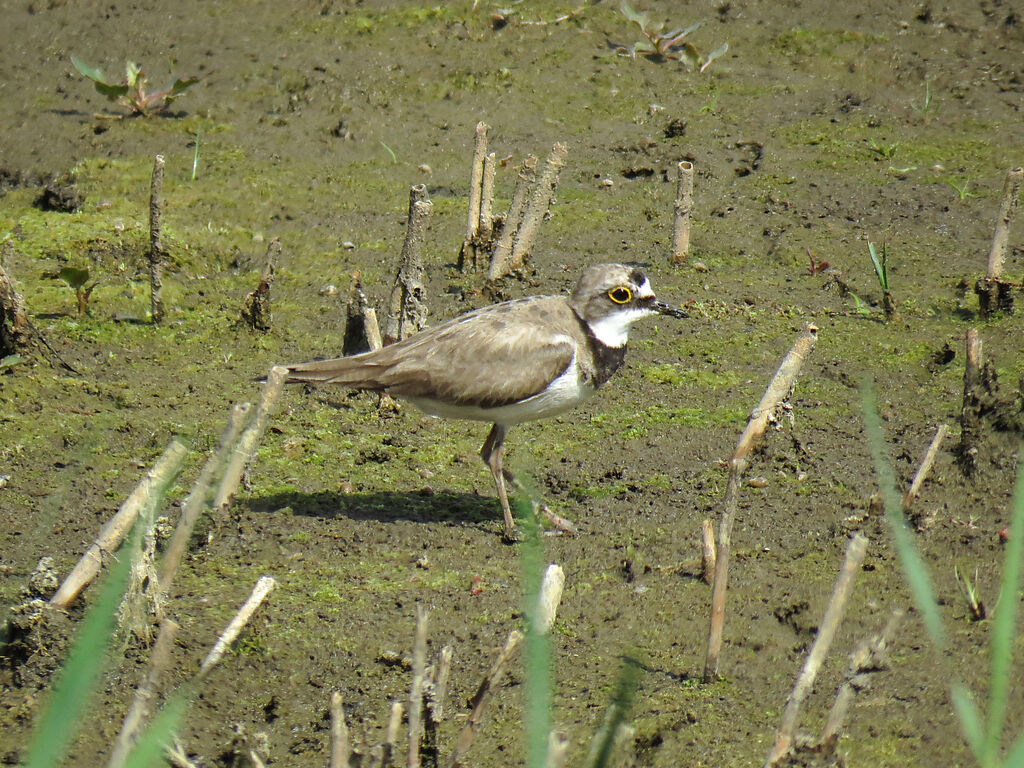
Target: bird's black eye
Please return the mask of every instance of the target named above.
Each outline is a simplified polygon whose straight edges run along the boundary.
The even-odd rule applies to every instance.
[[[626,304],[631,300],[632,294],[629,288],[625,287],[617,287],[609,291],[608,296],[615,304]]]

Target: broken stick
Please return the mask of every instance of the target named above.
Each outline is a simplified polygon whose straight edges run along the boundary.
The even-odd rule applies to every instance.
[[[729,475],[719,532],[707,650],[703,678],[704,683],[711,683],[717,675],[719,655],[721,649],[732,527],[738,505],[739,482],[754,444],[764,433],[769,422],[791,391],[804,361],[813,349],[817,336],[817,328],[809,323],[782,362],[758,405],[751,414],[729,462]]]

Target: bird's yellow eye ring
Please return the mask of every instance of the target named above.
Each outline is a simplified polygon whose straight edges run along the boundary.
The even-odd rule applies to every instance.
[[[626,304],[631,300],[632,294],[629,288],[625,287],[617,287],[609,291],[608,296],[615,304]]]

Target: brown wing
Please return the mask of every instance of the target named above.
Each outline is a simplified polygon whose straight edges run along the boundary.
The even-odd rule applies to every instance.
[[[360,389],[383,390],[400,397],[433,399],[452,404],[494,407],[518,401],[539,393],[564,372],[573,359],[575,345],[562,329],[575,329],[579,323],[562,297],[536,297],[487,307],[461,316],[377,351],[349,357],[290,366],[290,380],[341,384]]]

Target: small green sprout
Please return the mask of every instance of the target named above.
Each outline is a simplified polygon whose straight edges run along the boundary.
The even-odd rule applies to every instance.
[[[876,250],[874,243],[868,243],[869,254],[880,286],[883,291],[889,291],[889,284],[887,268],[887,247],[883,243],[880,253]]]
[[[883,244],[880,251],[876,249],[874,243],[868,243],[869,254],[881,289],[883,293],[883,308],[887,322],[893,319],[896,314],[896,305],[890,291],[889,276],[887,266],[887,246]]]
[[[978,569],[975,569],[974,580],[972,581],[966,573],[961,575],[958,567],[954,564],[954,577],[964,599],[968,607],[972,621],[979,621],[984,620],[987,616],[986,608],[983,602],[980,598],[977,585],[978,581]]]
[[[58,277],[75,290],[79,317],[83,317],[86,313],[87,305],[93,291],[100,281],[96,280],[88,284],[90,273],[88,268],[63,267],[58,273]]]
[[[912,108],[920,115],[926,127],[937,112],[937,105],[932,96],[930,88],[930,84],[926,79],[925,84],[925,91],[924,98],[920,106],[911,101]]]
[[[685,37],[701,26],[702,21],[685,28],[676,28],[663,33],[664,23],[653,24],[647,14],[635,11],[628,3],[623,2],[620,9],[625,18],[639,26],[646,39],[635,43],[631,46],[612,45],[617,52],[634,56],[641,55],[656,61],[671,59],[680,61],[688,65],[691,69],[704,72],[714,60],[725,54],[730,49],[727,42],[704,56],[692,43],[683,41]]]
[[[888,145],[880,144],[873,139],[868,141],[868,148],[873,152],[879,156],[879,158],[890,159],[894,157],[899,146],[899,141]]]
[[[962,201],[972,197],[978,197],[975,193],[969,191],[969,187],[972,181],[971,179],[967,179],[960,183],[952,179],[948,179],[944,181],[958,193],[959,200]]]
[[[109,99],[130,110],[133,114],[145,116],[161,112],[175,99],[201,79],[197,77],[177,79],[165,89],[147,93],[146,89],[147,80],[144,72],[133,62],[127,61],[125,83],[109,83],[100,69],[89,66],[73,55],[70,60],[78,72],[93,82],[96,90]]]

